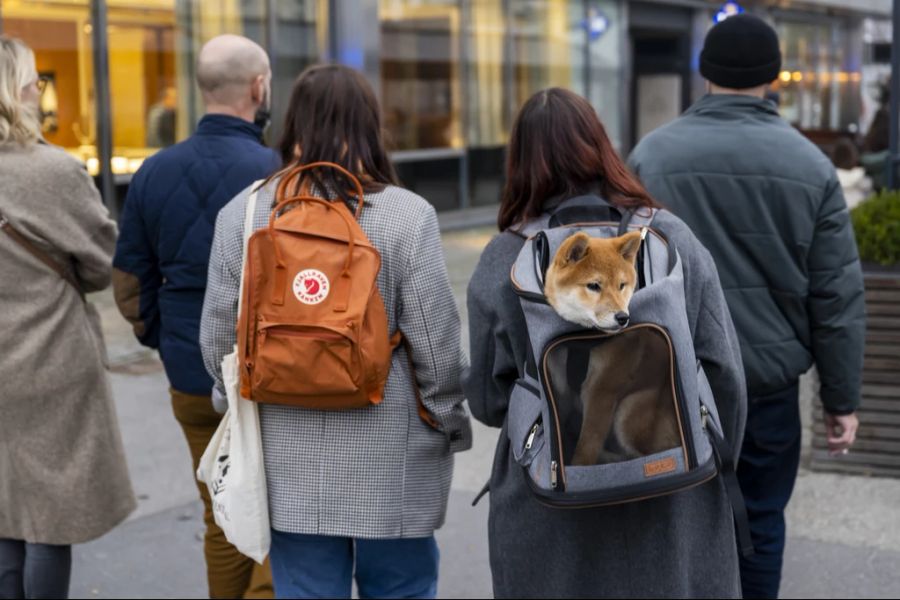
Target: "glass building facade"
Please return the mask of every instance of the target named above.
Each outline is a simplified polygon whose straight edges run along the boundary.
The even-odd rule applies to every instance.
[[[41,102],[45,138],[76,156],[107,186],[105,196],[121,199],[131,175],[149,155],[190,135],[203,110],[194,80],[196,55],[202,43],[221,33],[236,33],[255,39],[268,51],[273,63],[273,124],[267,135],[275,142],[292,83],[303,67],[322,61],[339,61],[363,70],[380,96],[393,157],[403,182],[443,210],[497,203],[502,183],[503,151],[516,111],[531,94],[549,86],[565,86],[585,96],[595,106],[617,148],[626,153],[642,135],[679,114],[706,89],[697,69],[698,51],[722,1],[528,0],[1,0],[0,31],[23,40],[35,50],[38,70],[46,82]],[[863,100],[863,18],[883,18],[891,2],[842,2],[748,2],[743,7],[770,20],[780,32],[785,68],[775,86],[783,115],[799,128],[813,132],[853,131],[861,124]]]

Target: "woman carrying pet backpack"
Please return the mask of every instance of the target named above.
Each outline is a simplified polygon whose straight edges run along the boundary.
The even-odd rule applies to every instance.
[[[372,89],[359,72],[337,65],[312,67],[301,74],[293,89],[281,144],[285,168],[268,182],[250,187],[222,210],[217,220],[201,327],[201,345],[208,370],[222,386],[221,360],[238,346],[241,396],[257,402],[272,532],[270,558],[277,597],[350,597],[354,575],[361,597],[435,597],[439,557],[433,533],[444,521],[455,453],[471,446],[471,430],[459,379],[466,360],[460,344],[460,325],[443,257],[435,210],[426,200],[399,187],[382,140],[379,108]],[[253,201],[256,208],[250,216],[253,228],[242,265],[244,210]],[[239,318],[237,305],[242,275],[244,281]]]
[[[591,104],[570,91],[554,88],[537,93],[523,106],[512,131],[497,237],[486,248],[469,285],[468,298],[472,367],[463,384],[474,416],[490,426],[502,427],[490,482],[489,540],[494,592],[497,597],[739,597],[737,524],[742,532],[738,491],[730,462],[739,447],[747,409],[739,349],[713,260],[684,224],[656,204],[618,158]]]

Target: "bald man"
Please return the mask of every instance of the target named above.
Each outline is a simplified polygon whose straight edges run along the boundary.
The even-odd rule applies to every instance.
[[[214,225],[219,210],[234,196],[255,181],[266,177],[281,166],[278,155],[262,143],[263,129],[267,123],[271,75],[268,57],[259,45],[241,36],[225,35],[210,40],[200,51],[195,75],[207,110],[193,136],[148,158],[132,180],[125,203],[114,265],[114,289],[119,310],[132,325],[140,343],[158,350],[169,380],[173,412],[184,432],[193,460],[192,475],[221,418],[210,401],[213,382],[205,370],[199,346],[199,327]],[[205,551],[210,598],[272,597],[269,567],[260,568],[229,544],[213,519],[206,485],[197,484],[205,509]]]

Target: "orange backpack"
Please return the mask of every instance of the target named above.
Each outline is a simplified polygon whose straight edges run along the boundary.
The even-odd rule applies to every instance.
[[[381,257],[357,222],[363,208],[363,189],[358,179],[336,164],[321,162],[295,168],[283,176],[276,189],[275,202],[267,228],[254,232],[249,239],[244,267],[244,282],[238,326],[238,349],[241,360],[241,395],[253,401],[335,411],[380,404],[390,367],[392,349],[385,308],[375,281],[381,265]],[[301,190],[292,194],[287,190],[303,171],[317,167],[329,167],[338,170],[355,186],[358,203],[355,218],[344,202],[323,200]],[[279,215],[292,203],[295,207]]]

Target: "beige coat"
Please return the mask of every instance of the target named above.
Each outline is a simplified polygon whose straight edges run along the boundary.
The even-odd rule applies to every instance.
[[[0,431],[0,538],[22,539],[32,543],[67,544],[84,542],[101,536],[123,520],[136,507],[109,385],[105,371],[105,350],[96,310],[83,302],[73,287],[4,233],[0,232]],[[109,285],[116,230],[90,178],[79,163],[59,149],[44,144],[25,147],[14,144],[0,145],[0,211],[20,233],[53,256],[60,264],[69,264],[86,291],[102,290]]]

